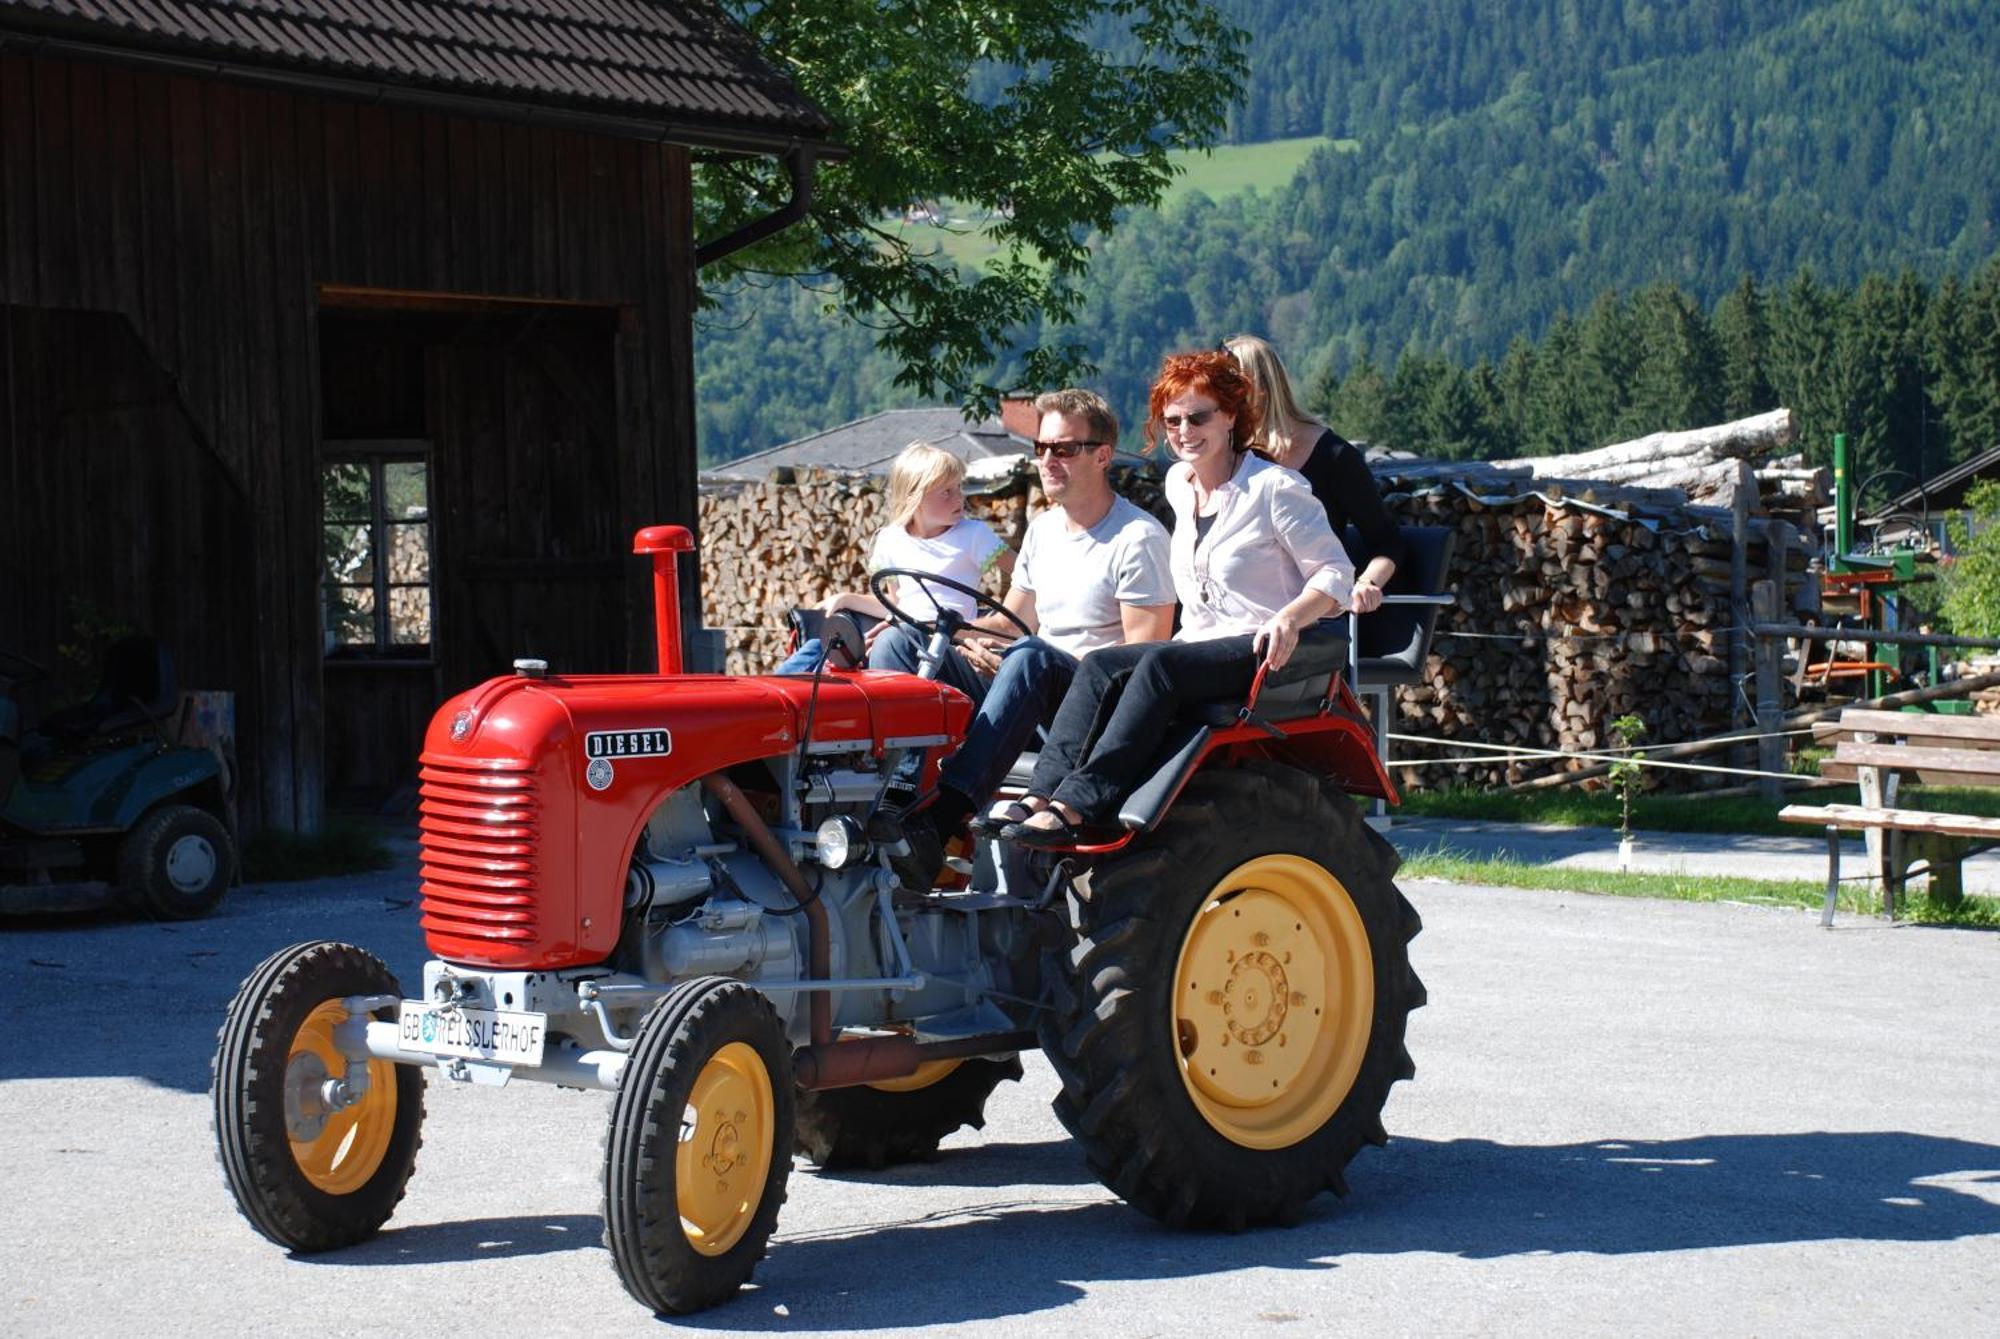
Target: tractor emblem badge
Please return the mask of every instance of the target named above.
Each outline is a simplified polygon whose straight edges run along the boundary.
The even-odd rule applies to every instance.
[[[602,791],[608,789],[613,782],[615,773],[612,762],[608,758],[599,757],[590,761],[586,770],[586,781],[593,790]]]

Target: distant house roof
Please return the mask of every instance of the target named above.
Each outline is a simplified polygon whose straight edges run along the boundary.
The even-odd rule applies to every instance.
[[[703,481],[762,481],[776,468],[818,468],[885,476],[894,457],[908,444],[919,441],[946,447],[970,463],[989,458],[1017,456],[1029,450],[1029,443],[992,419],[969,425],[958,408],[928,407],[884,411],[725,463],[701,474]]]
[[[1971,485],[1983,479],[2000,477],[2000,445],[1934,475],[1920,485],[1892,499],[1880,509],[1885,513],[1928,511],[1933,514],[1961,509],[1965,504],[1965,496]]]
[[[535,107],[549,124],[645,135],[681,142],[760,152],[828,137],[827,117],[764,60],[752,39],[708,0],[0,0],[0,44],[89,56],[175,62],[187,73],[220,74],[265,83],[354,86],[388,102],[464,103],[468,113],[495,102]]]

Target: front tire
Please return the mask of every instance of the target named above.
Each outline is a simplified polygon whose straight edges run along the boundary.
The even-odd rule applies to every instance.
[[[219,1033],[211,1089],[219,1158],[226,1182],[242,1214],[261,1235],[289,1249],[308,1254],[351,1245],[370,1237],[387,1221],[404,1193],[421,1141],[423,1078],[415,1069],[375,1058],[366,1061],[367,1089],[358,1101],[344,1106],[327,1101],[327,1084],[346,1077],[346,1057],[335,1047],[335,1030],[350,1017],[340,1001],[352,995],[401,995],[397,979],[380,959],[352,945],[314,941],[278,951],[252,972],[239,989]],[[394,1011],[385,1007],[373,1016],[390,1020]]]
[[[789,1040],[769,1001],[751,986],[727,978],[705,977],[682,983],[655,1006],[640,1026],[614,1099],[607,1130],[604,1169],[604,1233],[620,1280],[633,1297],[656,1313],[686,1314],[726,1301],[747,1281],[764,1253],[785,1197],[796,1114]]]
[[[1050,965],[1056,1006],[1044,1014],[1042,1044],[1064,1084],[1054,1108],[1104,1183],[1138,1209],[1169,1224],[1239,1229],[1252,1223],[1293,1221],[1322,1189],[1345,1194],[1343,1170],[1363,1144],[1387,1142],[1379,1116],[1393,1083],[1414,1073],[1404,1042],[1407,1015],[1425,1000],[1405,947],[1421,923],[1390,880],[1398,859],[1344,795],[1303,772],[1270,764],[1199,775],[1159,829],[1090,873],[1086,899],[1075,902],[1079,943]]]

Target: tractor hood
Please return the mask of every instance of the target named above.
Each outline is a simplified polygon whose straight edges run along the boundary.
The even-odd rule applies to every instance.
[[[494,966],[557,967],[599,961],[615,942],[625,870],[640,829],[664,796],[715,771],[797,750],[809,720],[814,749],[844,744],[875,752],[898,745],[939,744],[962,738],[972,704],[955,689],[898,672],[826,674],[815,688],[812,676],[509,676],[489,681],[446,702],[432,719],[421,758],[423,924],[431,950],[448,959]]]

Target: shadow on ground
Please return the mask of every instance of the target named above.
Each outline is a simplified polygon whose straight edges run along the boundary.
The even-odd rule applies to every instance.
[[[0,1079],[131,1076],[183,1091],[205,1091],[217,1030],[240,982],[271,952],[305,939],[326,938],[352,942],[379,954],[404,982],[419,982],[425,957],[412,876],[407,870],[303,883],[251,885],[233,889],[215,915],[195,922],[157,922],[110,913],[66,917],[0,918],[0,1035],[36,1037],[35,1046],[0,1047]]]
[[[1893,1131],[1730,1135],[1666,1141],[1607,1140],[1552,1146],[1520,1146],[1484,1140],[1397,1140],[1383,1153],[1365,1152],[1349,1175],[1355,1192],[1345,1202],[1322,1197],[1300,1226],[1229,1235],[1170,1231],[1118,1204],[1059,1189],[862,1229],[779,1237],[757,1275],[758,1289],[700,1318],[706,1327],[751,1331],[825,1327],[905,1329],[1041,1311],[1075,1301],[1093,1281],[1196,1277],[1248,1268],[1331,1271],[1351,1256],[1430,1252],[1480,1259],[1539,1253],[1627,1254],[1844,1239],[1939,1241],[2000,1234],[2000,1146]],[[1052,1163],[1080,1164],[1069,1144],[989,1144],[932,1167],[960,1185],[1020,1184]],[[884,1260],[921,1260],[919,1270],[884,1270]],[[921,1184],[925,1167],[898,1172]],[[992,1162],[991,1177],[968,1169]]]
[[[1051,1170],[1077,1169],[1076,1150],[1066,1142],[992,1144],[948,1154],[939,1161],[872,1175],[870,1181],[1019,1187],[1019,1193],[888,1223],[779,1234],[749,1291],[699,1318],[705,1328],[751,1332],[812,1328],[911,1329],[1042,1312],[1077,1301],[1095,1282],[1193,1278],[1253,1268],[1328,1271],[1357,1256],[1431,1252],[1484,1260],[1524,1254],[1636,1254],[1849,1239],[1920,1242],[2000,1235],[2000,1146],[1893,1131],[1730,1135],[1663,1141],[1606,1140],[1551,1146],[1512,1145],[1484,1140],[1397,1140],[1385,1153],[1365,1153],[1350,1175],[1355,1191],[1346,1202],[1322,1197],[1301,1225],[1231,1234],[1171,1231],[1090,1189],[1043,1180]],[[598,1249],[601,1223],[593,1216],[563,1215],[414,1225],[315,1260],[340,1265],[394,1266]],[[884,1268],[894,1261],[922,1262],[919,1268]]]

